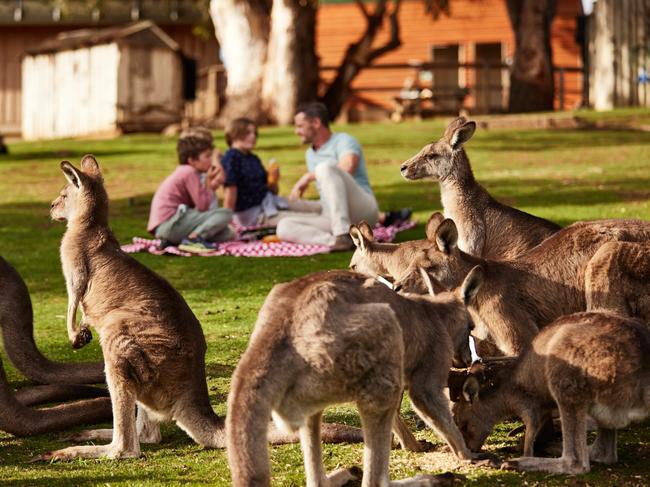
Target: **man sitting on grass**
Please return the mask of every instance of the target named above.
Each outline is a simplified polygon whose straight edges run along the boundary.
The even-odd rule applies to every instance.
[[[409,209],[384,214],[379,212],[377,203],[369,182],[364,156],[359,143],[354,137],[345,133],[334,133],[330,130],[328,113],[324,103],[312,102],[299,106],[294,119],[296,135],[300,137],[302,143],[311,144],[306,153],[307,171],[294,186],[289,198],[295,200],[301,197],[312,181],[316,181],[322,209],[320,214],[287,217],[278,222],[277,234],[280,239],[299,243],[327,245],[332,252],[352,250],[354,246],[348,232],[351,224],[364,220],[372,226],[378,222],[389,225],[399,220],[407,220],[411,214]]]

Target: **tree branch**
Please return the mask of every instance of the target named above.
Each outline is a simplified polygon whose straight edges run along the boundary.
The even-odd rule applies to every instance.
[[[391,30],[391,34],[389,39],[385,45],[370,52],[368,56],[368,62],[369,64],[377,58],[390,51],[397,49],[401,44],[399,20],[398,17],[401,0],[395,0],[395,6],[392,12],[389,16],[389,21]]]

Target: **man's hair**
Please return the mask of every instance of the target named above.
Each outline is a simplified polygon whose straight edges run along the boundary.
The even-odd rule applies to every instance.
[[[241,140],[246,136],[249,125],[254,125],[257,134],[257,126],[253,120],[246,118],[241,118],[233,119],[228,125],[224,133],[226,142],[229,148],[235,140]]]
[[[211,131],[203,127],[191,127],[183,131],[180,136],[177,143],[177,152],[180,164],[188,164],[189,158],[197,159],[203,151],[214,148]]]
[[[307,118],[312,119],[317,118],[320,120],[324,127],[329,128],[329,114],[327,108],[323,103],[319,102],[308,102],[299,105],[296,111],[296,115],[302,112]]]

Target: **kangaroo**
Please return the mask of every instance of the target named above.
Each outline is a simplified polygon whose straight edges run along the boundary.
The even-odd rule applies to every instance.
[[[493,385],[480,391],[475,377],[469,376],[463,387],[463,397],[453,408],[454,416],[471,448],[479,448],[496,422],[512,414],[522,417],[526,425],[526,447],[523,457],[509,461],[503,466],[520,470],[539,470],[554,473],[584,473],[590,471],[590,461],[611,464],[617,462],[616,431],[634,421],[639,421],[650,415],[650,329],[640,321],[607,312],[583,312],[561,317],[539,333],[528,350],[507,371],[503,368],[490,379]],[[541,423],[540,419],[544,409],[555,402],[559,409],[563,435],[562,458],[544,458],[532,457],[532,440]],[[591,447],[587,447],[586,424],[587,414],[598,424],[598,435]]]
[[[422,267],[446,289],[455,288],[469,271],[478,264],[485,270],[485,282],[468,308],[477,327],[473,334],[482,340],[488,337],[480,334],[486,332],[498,348],[506,355],[519,355],[530,343],[539,330],[561,315],[586,310],[585,285],[585,269],[590,259],[603,244],[612,241],[645,241],[650,239],[650,222],[631,220],[606,220],[574,223],[558,232],[527,253],[512,261],[498,261],[473,257],[457,247],[458,235],[454,221],[447,219],[438,226],[431,246],[418,263],[414,264]]]
[[[508,260],[523,254],[561,229],[559,225],[500,203],[493,198],[475,179],[463,146],[472,136],[476,128],[475,122],[459,117],[449,124],[442,137],[437,142],[426,145],[420,152],[402,164],[400,170],[403,177],[409,180],[432,178],[439,180],[441,199],[445,217],[453,219],[457,223],[459,234],[458,245],[461,250],[474,256],[497,260]]]
[[[585,282],[587,309],[606,309],[614,311],[622,315],[637,317],[646,323],[650,324],[650,244],[646,243],[616,242],[612,242],[602,245],[588,263],[585,274]]]
[[[70,427],[82,424],[91,424],[105,421],[111,419],[111,407],[109,398],[103,397],[59,405],[54,407],[43,409],[32,409],[26,405],[47,401],[58,400],[60,392],[59,385],[52,395],[52,388],[33,390],[29,388],[15,393],[10,388],[0,359],[0,430],[19,437],[63,430]]]
[[[31,299],[25,283],[18,272],[4,259],[0,256],[0,324],[5,351],[9,359],[24,376],[36,382],[47,384],[88,384],[104,382],[104,362],[86,363],[67,363],[55,362],[48,359],[38,350],[33,337],[33,313]],[[76,396],[88,388],[77,388],[67,387],[58,389],[62,391],[67,390],[71,396]]]
[[[67,320],[68,335],[73,348],[83,346],[91,339],[90,324],[98,332],[105,363],[106,380],[112,404],[114,429],[92,431],[76,439],[97,439],[109,437],[113,440],[107,445],[75,446],[40,455],[37,460],[107,457],[112,458],[136,457],[140,455],[140,442],[160,442],[159,422],[171,419],[199,444],[208,447],[225,447],[224,419],[216,415],[210,406],[205,374],[206,343],[200,324],[182,297],[168,282],[122,251],[118,242],[108,227],[108,197],[98,163],[92,155],[87,155],[81,160],[81,171],[67,161],[61,162],[61,168],[68,182],[52,204],[51,217],[58,221],[67,221],[67,228],[61,243],[61,259],[69,297]],[[271,433],[272,440],[282,442],[296,439]],[[82,306],[82,323],[76,323],[77,306]],[[347,440],[354,435],[354,431],[346,438],[346,431],[334,433]],[[134,413],[136,403],[138,407],[137,422]]]
[[[414,275],[411,263],[431,246],[430,240],[415,240],[400,244],[376,242],[370,225],[363,221],[355,225],[350,226],[350,235],[356,248],[352,256],[349,266],[351,270],[373,277],[380,277],[393,282],[397,281],[404,275]],[[432,238],[438,226],[444,219],[443,215],[439,212],[435,212],[428,220],[425,230],[427,236]],[[421,289],[421,292],[426,293],[427,289]],[[417,279],[420,283],[424,281]]]
[[[375,280],[354,272],[342,271],[319,272],[273,287],[261,309],[247,349],[236,368],[228,400],[227,427],[228,456],[234,486],[270,485],[270,477],[265,424],[271,411],[275,420],[290,430],[299,430],[305,463],[307,485],[339,486],[353,475],[339,470],[327,478],[322,466],[319,427],[323,408],[332,403],[355,401],[361,415],[365,438],[363,486],[389,485],[388,471],[391,426],[405,385],[417,413],[444,438],[457,456],[462,459],[472,458],[449,414],[449,403],[443,392],[453,360],[467,363],[470,358],[467,342],[472,325],[464,305],[472,299],[481,282],[480,269],[474,269],[457,291],[433,296],[399,295]],[[430,485],[429,480],[414,478],[390,485]]]

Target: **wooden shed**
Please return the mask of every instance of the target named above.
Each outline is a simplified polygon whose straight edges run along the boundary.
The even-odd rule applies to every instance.
[[[22,136],[26,139],[36,139],[118,133],[123,132],[159,130],[169,124],[180,122],[183,112],[183,63],[178,44],[151,21],[142,21],[128,26],[99,29],[87,29],[65,32],[33,49],[28,50],[22,61]]]

